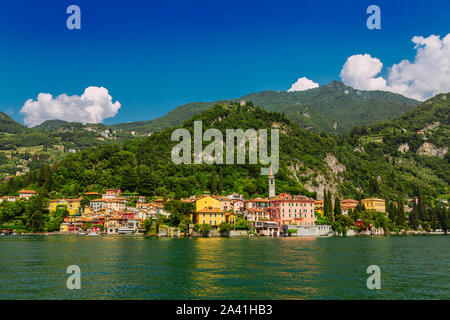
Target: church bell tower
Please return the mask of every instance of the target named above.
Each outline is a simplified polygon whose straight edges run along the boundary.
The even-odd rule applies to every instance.
[[[269,190],[269,198],[275,197],[275,178],[273,174],[272,168],[270,168],[270,175],[268,176]]]

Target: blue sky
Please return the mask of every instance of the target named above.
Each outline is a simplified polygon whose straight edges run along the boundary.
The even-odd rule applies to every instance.
[[[81,95],[88,86],[106,87],[114,101],[119,101],[122,107],[114,118],[105,119],[104,123],[113,123],[151,119],[163,115],[177,106],[186,103],[239,97],[248,93],[266,90],[286,90],[300,77],[304,76],[322,85],[339,78],[340,70],[350,55],[368,53],[380,59],[386,67],[406,59],[414,60],[413,36],[445,35],[449,33],[450,1],[373,0],[335,1],[307,1],[303,0],[253,1],[218,0],[200,1],[120,1],[44,0],[40,1],[2,0],[0,7],[0,110],[7,112],[16,120],[23,121],[23,114],[18,113],[27,99],[36,99],[39,93]],[[373,3],[381,7],[381,30],[367,30],[365,9]],[[81,9],[81,30],[67,30],[66,25],[66,7],[76,3]],[[384,67],[382,76],[388,71]]]

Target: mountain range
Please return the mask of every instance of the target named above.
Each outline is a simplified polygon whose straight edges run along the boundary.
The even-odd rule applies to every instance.
[[[179,106],[162,117],[146,121],[129,122],[110,125],[104,125],[104,129],[120,130],[142,134],[147,134],[160,131],[166,128],[179,125],[193,116],[200,113],[217,104],[229,103],[233,101],[249,101],[267,111],[273,111],[283,113],[301,128],[312,128],[318,132],[339,133],[348,133],[353,127],[367,125],[380,121],[394,118],[407,112],[419,104],[419,102],[394,93],[383,91],[366,91],[354,89],[336,80],[326,85],[316,88],[303,91],[290,92],[284,91],[266,91],[250,94],[234,99],[209,102],[195,102]],[[32,129],[47,131],[55,130],[73,125],[72,123],[61,120],[48,120]]]
[[[147,121],[132,122],[113,125],[112,128],[117,129],[134,130],[138,132],[152,132],[179,125],[193,116],[217,104],[228,103],[232,101],[249,101],[267,111],[273,111],[283,113],[301,128],[312,128],[318,132],[339,133],[348,133],[353,127],[367,125],[380,121],[394,118],[403,114],[417,106],[419,102],[394,93],[383,91],[366,91],[354,89],[336,80],[327,85],[303,91],[290,92],[282,91],[265,91],[246,95],[236,99],[207,102],[190,103],[178,107],[162,117]]]
[[[242,103],[238,101],[217,104],[193,116],[177,127],[187,129],[193,134],[193,121],[202,120],[204,129],[215,128],[223,132],[230,128],[248,129],[252,128],[265,129],[278,128],[280,132],[280,168],[276,176],[277,193],[286,192],[322,198],[325,188],[337,196],[354,198],[369,197],[404,199],[420,192],[429,199],[448,196],[450,171],[448,150],[450,122],[449,118],[450,94],[442,94],[428,100],[401,116],[369,125],[355,127],[347,134],[338,135],[312,130],[306,130],[281,112],[269,112],[249,101]],[[267,177],[260,175],[260,165],[208,165],[204,164],[176,165],[171,161],[171,151],[176,142],[171,141],[173,126],[141,139],[126,140],[122,143],[111,143],[69,154],[53,165],[45,165],[22,176],[16,177],[0,186],[0,194],[12,194],[23,188],[31,188],[53,197],[76,196],[88,191],[100,191],[106,188],[117,187],[149,196],[182,197],[206,192],[223,193],[239,192],[248,197],[267,196]],[[336,90],[333,83],[330,90]]]

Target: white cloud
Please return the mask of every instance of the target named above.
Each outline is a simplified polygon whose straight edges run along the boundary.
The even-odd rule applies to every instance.
[[[367,90],[381,90],[385,88],[387,82],[381,77],[375,77],[381,72],[383,65],[379,59],[371,57],[368,53],[363,55],[359,54],[358,55],[354,55],[348,58],[341,71],[340,76],[345,84],[356,89]]]
[[[306,78],[307,77],[301,77],[303,78],[299,78],[291,87],[288,91],[289,92],[298,91],[302,91],[310,89],[319,87],[319,84],[314,82],[313,81]]]
[[[62,94],[54,98],[51,94],[45,93],[38,94],[37,100],[30,99],[26,101],[20,111],[21,113],[25,114],[24,121],[27,126],[34,126],[40,124],[46,120],[57,119],[68,121],[73,121],[85,123],[100,123],[106,118],[112,117],[116,115],[121,105],[118,101],[112,103],[112,97],[109,95],[108,90],[102,87],[94,87],[92,86],[85,89],[84,93],[80,96],[75,95],[69,96],[66,94]]]
[[[381,77],[376,76],[381,72],[383,65],[379,60],[367,54],[363,55],[355,55],[348,58],[341,72],[341,78],[345,84],[359,89],[372,90],[381,90],[394,92],[419,100],[425,100],[437,94],[450,91],[450,33],[442,39],[437,35],[432,35],[426,38],[419,36],[413,37],[412,41],[415,45],[414,47],[417,51],[414,61],[404,60],[388,69],[388,74],[387,81]]]

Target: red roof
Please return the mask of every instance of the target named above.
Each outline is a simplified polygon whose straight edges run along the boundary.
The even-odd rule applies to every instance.
[[[36,194],[36,191],[32,190],[23,190],[19,191],[19,194],[25,193],[28,194]]]

